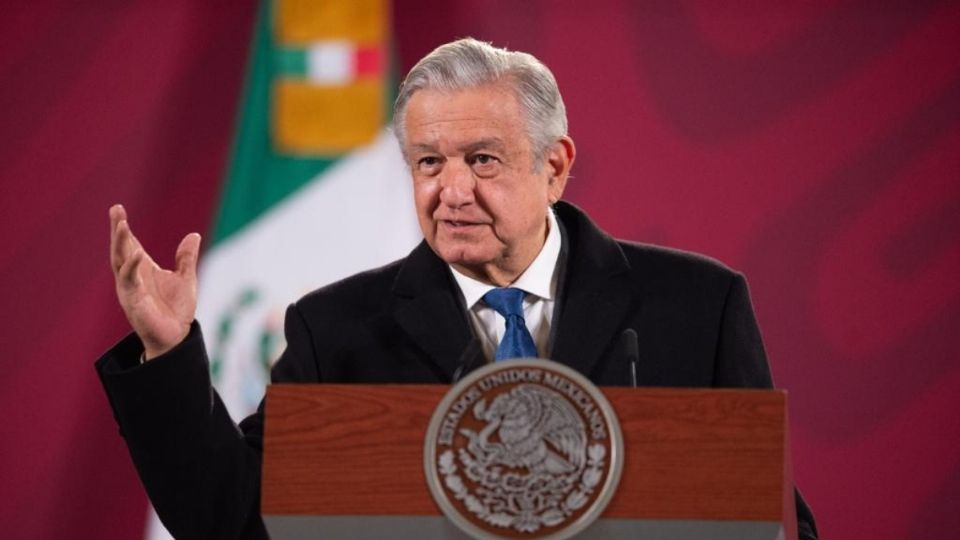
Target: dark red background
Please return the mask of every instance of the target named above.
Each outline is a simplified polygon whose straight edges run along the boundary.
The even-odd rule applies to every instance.
[[[960,338],[960,5],[934,2],[740,2],[522,1],[397,1],[394,8],[397,55],[402,71],[439,43],[467,34],[534,53],[552,67],[563,90],[579,155],[567,195],[618,236],[705,252],[747,273],[778,385],[790,390],[796,477],[816,512],[824,538],[953,539],[960,528],[960,371],[957,352]],[[255,8],[253,2],[128,1],[46,2],[3,2],[0,18],[0,195],[3,375],[0,405],[5,414],[1,468],[0,529],[9,538],[140,538],[146,500],[93,373],[92,361],[127,330],[113,294],[107,259],[107,207],[124,201],[140,236],[165,264],[184,232],[208,229],[230,138]]]

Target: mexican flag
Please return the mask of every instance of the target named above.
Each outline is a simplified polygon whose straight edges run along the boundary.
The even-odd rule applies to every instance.
[[[389,72],[389,6],[386,0],[264,0],[260,9],[233,149],[212,234],[207,235],[208,250],[200,261],[198,318],[203,328],[215,386],[237,422],[255,409],[269,380],[269,367],[283,349],[283,317],[286,306],[314,288],[405,256],[421,238],[414,214],[411,183],[394,136],[386,129],[395,85]],[[148,539],[170,538],[151,511]]]

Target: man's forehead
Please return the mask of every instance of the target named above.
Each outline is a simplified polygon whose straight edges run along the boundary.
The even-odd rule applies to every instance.
[[[489,136],[472,139],[467,139],[459,141],[452,141],[454,150],[467,154],[485,150],[503,151],[507,149],[508,145],[504,139],[494,136]],[[410,145],[410,150],[414,152],[431,152],[440,150],[442,141],[437,137],[432,137],[425,140],[412,141]]]
[[[413,94],[404,113],[405,138],[404,147],[406,153],[424,152],[467,153],[484,150],[516,151],[526,147],[526,134],[522,111],[511,89],[504,84],[499,83],[458,90],[423,89]]]
[[[422,89],[413,94],[405,110],[405,120],[409,125],[418,122],[449,121],[467,122],[481,122],[488,121],[492,118],[500,118],[519,115],[521,111],[519,104],[512,90],[503,83],[455,90],[429,89]]]

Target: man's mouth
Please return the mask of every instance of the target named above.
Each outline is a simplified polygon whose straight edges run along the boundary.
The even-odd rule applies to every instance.
[[[459,230],[463,230],[481,225],[481,223],[468,221],[456,220],[441,220],[442,224],[452,229]]]

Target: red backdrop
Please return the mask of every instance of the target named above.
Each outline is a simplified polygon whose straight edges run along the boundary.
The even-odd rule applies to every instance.
[[[747,273],[778,385],[790,390],[796,477],[815,510],[824,538],[953,539],[960,528],[960,368],[956,362],[960,336],[960,7],[956,3],[856,1],[722,4],[717,2],[547,1],[397,1],[394,10],[398,61],[402,71],[440,42],[467,34],[535,54],[553,68],[563,90],[579,155],[567,195],[617,236],[705,252]],[[139,538],[147,503],[92,369],[92,361],[127,330],[115,301],[107,259],[107,207],[123,200],[141,237],[165,264],[185,231],[208,229],[228,147],[255,8],[252,2],[129,1],[4,3],[0,24],[0,196],[3,374],[0,407],[5,411],[0,528],[10,538]]]

